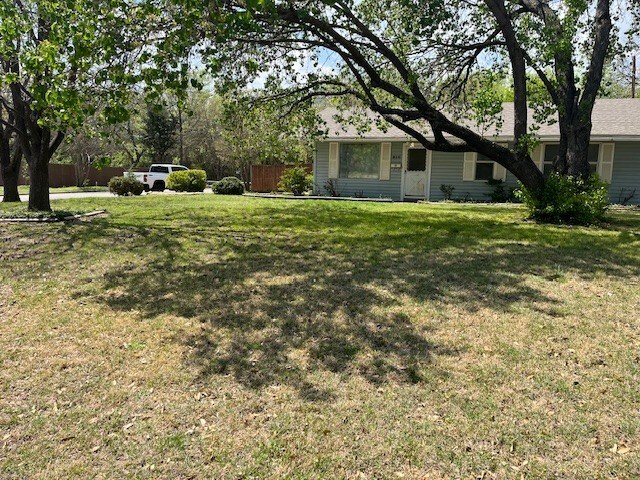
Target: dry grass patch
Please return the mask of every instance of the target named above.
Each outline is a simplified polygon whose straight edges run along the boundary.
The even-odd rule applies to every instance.
[[[632,211],[616,212],[608,229],[553,227],[521,222],[521,209],[484,206],[303,202],[203,196],[75,200],[58,202],[58,208],[87,210],[106,207],[111,215],[88,224],[0,225],[0,478],[411,478],[635,478],[640,470],[639,391],[640,213]]]

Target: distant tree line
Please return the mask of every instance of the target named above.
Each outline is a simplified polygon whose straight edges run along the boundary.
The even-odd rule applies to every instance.
[[[155,104],[147,104],[141,96],[130,106],[131,116],[127,121],[110,126],[107,131],[88,124],[83,132],[68,138],[53,161],[60,163],[72,163],[76,165],[79,180],[88,167],[121,166],[128,169],[142,168],[154,163],[176,163],[206,171],[208,178],[219,179],[228,176],[236,176],[248,182],[251,164],[305,163],[311,161],[313,138],[319,133],[314,119],[316,110],[311,108],[303,116],[299,113],[283,116],[270,105],[256,106],[236,98],[224,99],[206,90],[191,89],[183,100],[168,96]]]

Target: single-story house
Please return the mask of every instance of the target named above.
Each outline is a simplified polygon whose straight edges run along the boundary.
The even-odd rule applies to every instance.
[[[390,125],[382,130],[371,115],[371,127],[363,133],[351,124],[342,125],[335,119],[339,117],[338,110],[328,108],[322,112],[328,131],[328,137],[316,143],[314,155],[314,193],[318,195],[330,195],[332,189],[342,196],[383,197],[399,201],[424,199],[437,201],[445,198],[441,186],[453,187],[453,198],[487,202],[487,194],[493,189],[486,182],[491,178],[504,180],[506,187],[517,187],[517,179],[501,166],[475,152],[453,153],[426,150],[423,146],[400,130]],[[592,119],[593,123],[589,159],[593,171],[610,184],[609,192],[611,203],[640,204],[640,99],[600,99],[596,102]],[[552,170],[552,162],[557,153],[559,133],[557,124],[541,126],[538,132],[541,144],[533,151],[533,157],[541,171],[548,172]],[[487,127],[482,134],[496,142],[508,144],[513,141],[513,104],[505,104],[500,125]]]

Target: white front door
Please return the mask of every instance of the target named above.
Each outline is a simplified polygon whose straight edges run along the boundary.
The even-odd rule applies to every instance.
[[[407,152],[404,177],[404,196],[414,198],[426,198],[428,191],[428,161],[427,150],[423,148],[409,148]]]

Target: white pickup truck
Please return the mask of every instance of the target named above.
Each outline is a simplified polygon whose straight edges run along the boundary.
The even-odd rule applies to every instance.
[[[129,172],[129,175],[133,175],[138,180],[144,184],[145,191],[153,190],[156,191],[163,191],[166,187],[166,179],[171,172],[188,170],[188,168],[180,165],[166,164],[152,164],[150,167],[148,172]]]

